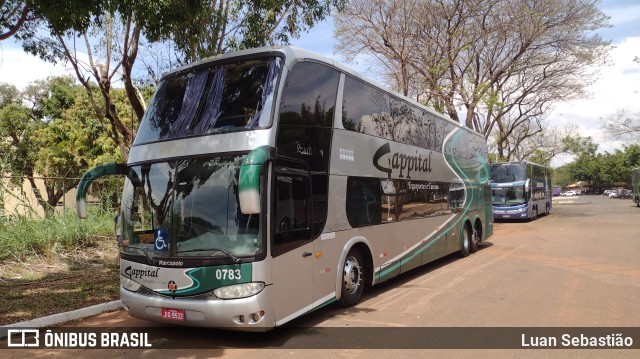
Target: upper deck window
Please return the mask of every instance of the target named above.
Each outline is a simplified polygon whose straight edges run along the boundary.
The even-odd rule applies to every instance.
[[[207,68],[201,67],[166,78],[160,83],[142,120],[134,145],[145,143],[182,137],[269,127],[271,123],[270,116],[274,90],[280,67],[280,59],[271,57],[211,66]]]
[[[526,167],[522,164],[517,163],[515,164],[493,164],[491,167],[491,178],[492,182],[497,183],[506,183],[511,182],[522,181],[527,179]]]

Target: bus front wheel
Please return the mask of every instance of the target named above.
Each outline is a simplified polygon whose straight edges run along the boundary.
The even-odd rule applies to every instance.
[[[340,304],[346,307],[354,306],[360,299],[362,295],[364,286],[364,277],[363,266],[364,264],[361,253],[356,249],[352,248],[348,253],[343,264],[343,270],[341,290],[341,296],[339,300]]]

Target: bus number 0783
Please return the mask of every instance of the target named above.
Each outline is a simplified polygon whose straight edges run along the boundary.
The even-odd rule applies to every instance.
[[[219,280],[229,279],[230,280],[240,280],[241,278],[241,273],[240,269],[220,269],[216,270],[216,279]]]

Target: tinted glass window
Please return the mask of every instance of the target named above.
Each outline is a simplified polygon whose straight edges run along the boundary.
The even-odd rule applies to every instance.
[[[387,134],[388,124],[391,114],[389,96],[385,93],[360,81],[347,76],[345,80],[343,100],[343,126],[348,130],[369,134],[379,137],[387,138]]]
[[[462,208],[464,199],[464,188],[463,184],[407,180],[392,180],[375,178],[355,177],[349,177],[347,181],[347,190],[346,211],[349,224],[353,227],[360,227],[377,224],[449,214]]]
[[[311,239],[311,232],[309,226],[310,221],[309,190],[309,182],[310,178],[308,172],[299,167],[302,166],[289,167],[277,166],[275,173],[275,191],[274,195],[275,213],[275,228],[274,243],[272,254],[276,256],[301,245],[307,242]]]
[[[526,168],[523,164],[493,164],[491,167],[491,180],[496,183],[503,183],[521,181],[527,179]]]
[[[177,244],[177,255],[206,255],[211,254],[220,249],[238,255],[248,255],[253,254],[260,250],[259,231],[259,214],[249,215],[241,213],[239,203],[237,182],[242,156],[183,160],[179,162],[175,191],[176,195],[173,210],[173,234]]]
[[[254,60],[206,68],[199,68],[164,79],[155,93],[143,118],[134,144],[137,144],[180,137],[247,129],[270,127],[270,112],[275,85],[280,66],[280,60],[275,58]]]
[[[310,126],[321,127],[332,127],[333,118],[335,107],[339,77],[339,73],[334,69],[321,64],[310,62],[301,62],[296,64],[287,76],[280,112],[280,125]]]
[[[135,166],[130,169],[124,190],[122,202],[124,252],[141,255],[145,250],[147,256],[166,256],[170,254],[182,257],[215,257],[231,262],[232,258],[228,254],[236,256],[254,256],[263,250],[263,241],[260,232],[260,214],[247,215],[240,212],[238,196],[238,174],[244,156],[223,156],[219,157],[191,159]]]
[[[527,193],[524,185],[517,185],[519,186],[492,188],[492,199],[493,205],[498,206],[510,206],[522,204],[527,201]]]
[[[347,184],[346,211],[349,224],[354,228],[367,226],[381,223],[382,209],[380,180],[376,178],[348,177]]]
[[[345,80],[343,99],[343,111],[342,116],[344,129],[367,134],[436,151],[442,151],[442,142],[445,136],[456,127],[453,124],[423,109],[354,78],[347,76]]]
[[[279,158],[295,159],[307,165],[313,175],[309,177],[312,193],[310,210],[313,214],[312,236],[316,237],[320,234],[326,221],[327,213],[328,181],[328,174],[334,111],[339,79],[339,74],[336,70],[325,65],[311,62],[300,62],[293,66],[287,77],[282,99],[276,146]]]

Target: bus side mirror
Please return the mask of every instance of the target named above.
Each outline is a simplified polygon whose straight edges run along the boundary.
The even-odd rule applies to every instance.
[[[525,183],[525,192],[528,193],[530,189],[530,179],[527,179]]]
[[[126,175],[127,171],[127,166],[124,164],[108,163],[110,164],[101,165],[93,168],[84,174],[78,185],[76,195],[76,206],[77,216],[82,219],[86,218],[86,196],[90,185],[94,180],[107,175]]]
[[[269,160],[271,148],[268,146],[262,146],[251,151],[244,159],[241,167],[238,182],[238,194],[241,213],[246,214],[258,214],[261,210],[260,187],[260,177],[263,165]]]

